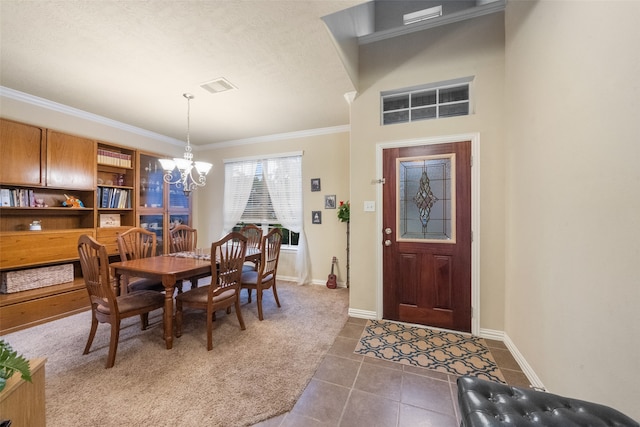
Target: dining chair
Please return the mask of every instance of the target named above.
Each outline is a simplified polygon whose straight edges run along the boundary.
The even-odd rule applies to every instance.
[[[97,330],[98,323],[110,323],[111,329],[109,352],[105,367],[110,368],[114,366],[119,337],[121,319],[140,315],[142,331],[148,327],[148,318],[149,312],[164,307],[164,295],[158,292],[147,290],[134,291],[122,296],[116,296],[113,287],[113,280],[110,274],[108,257],[106,247],[88,235],[81,235],[78,240],[78,250],[83,278],[90,298],[92,319],[90,333],[83,354],[88,354]]]
[[[134,227],[117,235],[117,243],[121,261],[125,261],[156,256],[157,239],[156,234],[140,227]],[[132,291],[143,290],[164,291],[165,289],[161,281],[156,279],[138,278],[133,278],[125,276],[126,289],[127,293]]]
[[[213,344],[212,338],[214,315],[217,310],[226,309],[228,314],[231,306],[235,306],[236,315],[242,331],[246,329],[239,304],[240,281],[246,250],[246,238],[237,232],[231,232],[220,240],[212,244],[211,249],[212,277],[211,284],[186,291],[176,296],[176,311],[175,315],[176,325],[176,337],[180,337],[182,333],[183,317],[183,308],[188,307],[206,311],[207,333],[207,351],[212,350]]]
[[[180,224],[173,228],[170,232],[169,244],[170,248],[169,253],[184,252],[195,252],[197,248],[197,230],[184,224]],[[209,277],[209,274],[194,276],[189,279],[192,289],[198,287],[198,280],[202,278]],[[179,294],[182,289],[182,284],[181,282],[177,284]]]
[[[278,228],[273,228],[267,235],[263,237],[260,249],[261,253],[260,262],[257,271],[243,271],[241,278],[241,288],[246,288],[248,292],[248,302],[251,302],[251,295],[254,288],[257,292],[257,301],[259,320],[263,321],[263,310],[262,303],[264,290],[272,289],[277,306],[281,307],[277,293],[276,280],[276,276],[282,238],[282,231]]]
[[[254,249],[259,251],[262,240],[263,233],[261,228],[253,224],[248,224],[241,228],[239,232],[247,238],[247,250]],[[257,270],[259,262],[246,261],[243,267],[243,271]]]

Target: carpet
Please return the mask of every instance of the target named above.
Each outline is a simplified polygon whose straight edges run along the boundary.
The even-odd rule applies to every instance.
[[[505,380],[483,339],[466,334],[461,334],[422,327],[412,326],[384,320],[369,320],[355,349],[355,353],[380,359],[430,369],[436,371],[460,376],[469,375],[488,380],[500,382],[506,384]]]
[[[117,426],[126,425],[151,426],[247,426],[291,410],[348,318],[348,292],[347,288],[329,289],[324,286],[308,285],[304,286],[278,281],[278,293],[282,307],[278,309],[270,291],[265,292],[263,303],[265,321],[259,321],[256,302],[247,303],[246,291],[241,292],[241,304],[246,330],[241,332],[234,309],[230,315],[218,310],[213,333],[213,351],[206,351],[206,325],[203,312],[185,311],[183,335],[175,339],[172,350],[167,350],[163,339],[162,310],[151,312],[149,329],[140,331],[139,317],[124,319],[114,368],[104,369],[108,352],[109,326],[100,324],[89,355],[82,355],[90,327],[90,312],[85,312],[7,335],[2,338],[28,358],[47,357],[45,387],[47,426]]]

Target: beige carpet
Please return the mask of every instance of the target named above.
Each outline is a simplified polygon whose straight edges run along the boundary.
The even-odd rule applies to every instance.
[[[290,410],[311,378],[321,360],[347,320],[348,289],[331,289],[315,285],[301,286],[279,281],[278,288],[282,308],[277,308],[270,292],[265,293],[263,322],[258,321],[255,299],[250,305],[246,301],[246,291],[242,292],[241,302],[247,329],[241,332],[235,313],[218,312],[213,338],[214,350],[206,351],[206,326],[201,311],[185,315],[183,336],[174,340],[173,350],[166,350],[162,336],[161,309],[152,315],[150,328],[141,332],[138,317],[125,320],[120,338],[115,367],[103,369],[108,351],[109,326],[100,325],[90,353],[82,356],[90,325],[90,314],[86,312],[4,336],[14,349],[29,357],[46,357],[46,402],[48,427],[69,426],[246,426]]]

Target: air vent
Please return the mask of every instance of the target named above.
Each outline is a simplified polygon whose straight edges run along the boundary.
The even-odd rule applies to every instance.
[[[425,20],[434,18],[442,16],[442,5],[430,8],[407,14],[404,15],[403,18],[404,25],[407,25]]]
[[[204,89],[211,93],[218,93],[230,90],[238,89],[224,78],[217,78],[210,81],[199,85]]]

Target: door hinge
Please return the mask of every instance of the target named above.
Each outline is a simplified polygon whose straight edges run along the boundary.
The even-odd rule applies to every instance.
[[[473,155],[470,155],[470,166],[473,167],[474,159]]]
[[[475,241],[474,240],[474,234],[472,229],[471,231],[471,242]]]

